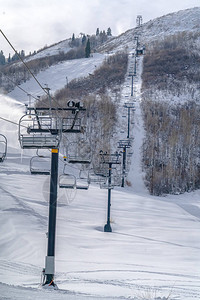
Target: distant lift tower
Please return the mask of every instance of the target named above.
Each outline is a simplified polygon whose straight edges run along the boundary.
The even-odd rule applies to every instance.
[[[136,23],[137,27],[140,27],[142,24],[142,20],[143,22],[142,17],[142,15],[137,15]]]
[[[111,198],[111,189],[113,189],[116,184],[115,185],[114,181],[112,182],[113,177],[112,174],[112,166],[114,165],[121,164],[120,159],[121,154],[117,152],[110,154],[101,150],[99,154],[100,154],[102,164],[106,164],[108,169],[108,180],[106,183],[101,186],[101,188],[105,188],[108,189],[108,198],[107,217],[107,222],[104,227],[104,232],[112,232],[112,229],[110,223],[110,216]]]
[[[127,148],[131,148],[131,140],[129,139],[123,139],[125,140],[120,140],[118,143],[118,148],[124,149],[123,150],[122,154],[123,152],[122,168],[122,180],[121,187],[124,187],[125,185],[126,169],[126,150]]]

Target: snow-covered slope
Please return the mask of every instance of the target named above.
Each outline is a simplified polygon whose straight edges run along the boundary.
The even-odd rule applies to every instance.
[[[70,50],[71,50],[71,47],[69,45],[70,39],[66,39],[66,40],[60,42],[55,44],[55,45],[47,47],[46,49],[39,51],[36,54],[29,57],[25,60],[26,62],[35,59],[39,59],[48,56],[57,55],[61,52],[66,53]]]
[[[191,33],[195,34],[196,32],[199,36],[200,28],[200,7],[195,7],[195,8],[183,10],[160,17],[143,24],[141,27],[137,28],[131,29],[117,37],[106,43],[105,45],[101,46],[99,50],[103,51],[107,50],[114,51],[118,51],[123,49],[127,46],[130,49],[135,45],[134,36],[139,34],[141,45],[146,45],[150,42],[154,41],[158,39],[162,39],[167,36],[182,32]],[[199,46],[200,44],[200,37],[199,39]]]
[[[105,54],[101,54],[95,53],[91,58],[76,59],[62,62],[56,65],[50,67],[43,71],[41,71],[36,75],[37,79],[43,87],[47,87],[47,86],[51,89],[50,93],[53,94],[59,89],[64,87],[67,83],[76,78],[88,76],[89,74],[93,73],[96,68],[101,65],[105,57]],[[17,87],[9,93],[9,96],[19,101],[24,103],[28,103],[29,98],[26,94],[29,93],[35,97],[44,95],[44,92],[34,79],[35,78],[30,77],[32,78],[19,86],[27,92],[28,93],[24,92]]]
[[[140,79],[138,75],[135,129],[131,129],[131,134],[135,139],[134,151],[137,155],[132,157],[130,172],[134,173],[133,187],[119,188],[112,190],[111,199],[111,219],[112,233],[103,233],[103,227],[106,222],[107,212],[107,190],[99,189],[99,185],[91,185],[88,191],[79,191],[73,194],[68,190],[58,192],[58,200],[56,245],[56,275],[55,280],[59,287],[59,291],[45,290],[38,290],[42,269],[44,265],[47,248],[46,234],[48,223],[48,203],[46,195],[49,178],[45,176],[32,176],[29,171],[29,163],[34,151],[22,151],[16,143],[17,126],[0,119],[0,126],[4,134],[9,136],[8,158],[0,165],[0,284],[2,299],[22,300],[27,299],[67,299],[123,299],[159,299],[163,300],[170,299],[191,300],[200,298],[200,265],[199,254],[200,244],[199,231],[200,209],[200,191],[180,196],[157,197],[149,196],[142,186],[134,186],[142,182],[140,165],[138,160],[142,138],[142,122],[138,106],[140,99]],[[5,107],[0,116],[15,122],[19,115],[23,113],[23,107],[19,103],[3,96],[0,98]],[[130,90],[130,86],[125,86],[124,94]]]

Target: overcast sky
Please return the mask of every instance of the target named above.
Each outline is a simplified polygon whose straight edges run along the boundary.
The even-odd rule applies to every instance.
[[[15,48],[19,51],[23,49],[26,54],[43,47],[65,39],[71,37],[74,32],[76,37],[81,32],[87,34],[92,34],[96,32],[96,27],[103,31],[110,27],[113,35],[118,35],[131,28],[135,27],[137,15],[142,15],[143,19],[143,23],[171,12],[175,12],[184,9],[200,6],[200,0],[0,0],[0,28],[8,38]],[[12,50],[0,33],[0,48],[7,57],[9,52],[13,54]]]

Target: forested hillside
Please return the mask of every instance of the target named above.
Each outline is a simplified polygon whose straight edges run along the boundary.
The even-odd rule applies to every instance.
[[[185,32],[169,36],[162,41],[149,44],[149,48],[144,59],[143,70],[143,98],[142,105],[146,134],[143,149],[143,158],[144,169],[146,173],[146,183],[151,193],[157,195],[165,193],[181,193],[200,188],[200,95],[199,89],[200,69],[200,58],[197,43],[200,34],[188,34]]]

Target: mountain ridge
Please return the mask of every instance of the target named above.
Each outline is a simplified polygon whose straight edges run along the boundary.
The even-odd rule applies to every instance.
[[[125,43],[128,48],[133,47],[133,35],[139,35],[142,43],[144,44],[148,44],[159,37],[159,39],[171,35],[181,32],[196,33],[200,35],[200,25],[199,21],[200,17],[200,7],[194,7],[194,8],[183,10],[165,15],[154,19],[147,22],[138,27],[133,28],[128,30],[117,37],[114,38],[103,45],[98,49],[101,51],[112,51],[115,47],[117,51],[121,50]]]

